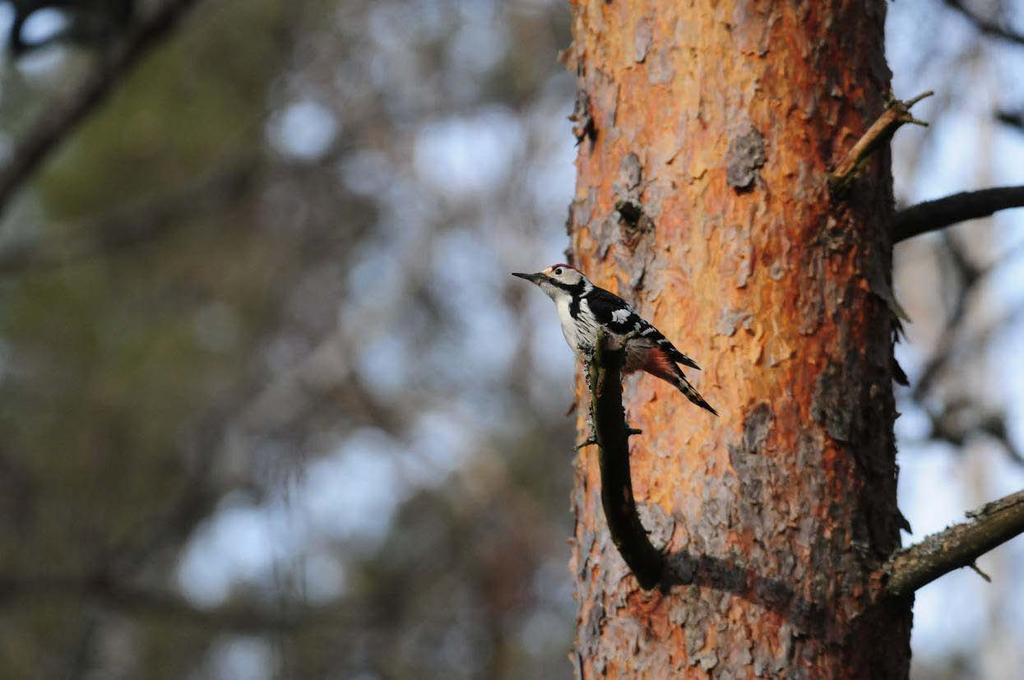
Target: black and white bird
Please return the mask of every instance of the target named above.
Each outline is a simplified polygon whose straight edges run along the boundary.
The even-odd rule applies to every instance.
[[[699,370],[699,366],[689,357],[681,352],[655,327],[637,314],[629,304],[618,296],[593,284],[578,270],[568,264],[555,264],[536,274],[515,273],[511,274],[536,284],[555,302],[565,339],[577,357],[585,360],[592,354],[599,329],[624,341],[626,354],[623,372],[628,373],[642,370],[668,382],[681,391],[691,402],[717,416],[715,409],[708,404],[685,377],[679,364]]]

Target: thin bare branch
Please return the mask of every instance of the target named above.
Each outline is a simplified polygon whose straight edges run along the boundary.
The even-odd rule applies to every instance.
[[[889,560],[883,569],[888,576],[884,594],[890,597],[905,597],[942,576],[956,569],[971,566],[978,557],[1024,532],[1024,490],[987,504],[978,510],[968,513],[969,521],[957,524],[897,553]]]
[[[14,147],[9,161],[0,171],[0,215],[20,187],[29,180],[53,151],[76,130],[81,123],[104,102],[121,80],[154,48],[170,35],[187,12],[198,0],[165,0],[153,13],[141,20],[139,24],[109,56],[63,100],[50,107]]]
[[[828,180],[831,191],[836,195],[842,195],[850,186],[869,157],[884,144],[888,142],[896,131],[906,123],[927,126],[926,122],[914,118],[909,109],[923,99],[933,95],[933,91],[926,91],[906,101],[893,99],[885,110],[856,143],[830,174]]]
[[[959,193],[938,199],[921,203],[899,211],[894,216],[892,233],[894,243],[922,234],[938,230],[965,221],[989,216],[998,211],[1014,208],[1024,207],[1024,184]]]

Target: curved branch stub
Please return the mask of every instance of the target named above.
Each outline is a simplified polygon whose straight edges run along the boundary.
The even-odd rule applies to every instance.
[[[603,333],[599,333],[593,355],[588,367],[588,381],[591,392],[591,413],[596,441],[599,451],[602,505],[612,540],[641,587],[648,591],[654,588],[662,581],[664,562],[662,554],[652,545],[639,517],[632,489],[628,437],[636,432],[627,426],[622,401],[621,371],[624,363],[624,349]]]

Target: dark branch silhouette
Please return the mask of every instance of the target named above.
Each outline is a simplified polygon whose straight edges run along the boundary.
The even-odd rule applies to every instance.
[[[661,552],[652,545],[639,517],[632,489],[628,438],[633,431],[626,425],[622,399],[621,371],[625,353],[622,346],[613,346],[608,336],[599,331],[593,358],[590,363],[588,375],[591,392],[591,413],[594,430],[594,439],[599,449],[602,504],[612,540],[642,588],[649,591],[661,582],[665,563]]]
[[[73,90],[67,98],[52,105],[15,145],[8,162],[0,171],[0,215],[20,187],[29,180],[52,152],[77,129],[84,120],[103,103],[121,80],[147,53],[170,35],[188,10],[196,4],[197,0],[166,0],[151,14],[143,18],[108,58],[102,60],[99,66]]]
[[[884,571],[889,577],[884,591],[887,596],[894,598],[904,597],[953,570],[964,567],[972,567],[978,557],[1024,532],[1024,490],[987,504],[978,510],[967,514],[971,521],[957,524],[893,555],[884,567]]]
[[[1004,109],[996,111],[995,116],[997,121],[1005,125],[1015,128],[1019,131],[1024,131],[1024,110],[1013,111]]]
[[[893,221],[893,243],[898,242],[921,234],[938,230],[965,221],[989,216],[1001,210],[1024,207],[1024,185],[993,188],[968,192],[963,192],[915,205],[897,212]]]

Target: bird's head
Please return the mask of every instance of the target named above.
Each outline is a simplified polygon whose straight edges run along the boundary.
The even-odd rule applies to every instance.
[[[550,297],[555,300],[563,296],[578,296],[586,292],[593,287],[582,273],[568,264],[554,264],[535,274],[517,273],[512,273],[512,275],[529,281],[537,285]]]

